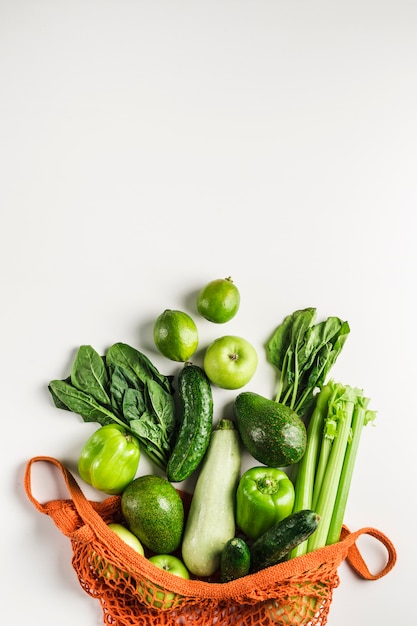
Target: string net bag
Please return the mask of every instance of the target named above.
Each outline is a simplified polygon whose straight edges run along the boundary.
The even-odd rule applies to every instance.
[[[183,579],[154,565],[148,558],[152,553],[139,554],[126,544],[107,525],[112,522],[124,524],[120,496],[110,496],[100,502],[88,500],[70,471],[59,461],[51,457],[37,456],[28,461],[25,474],[25,488],[27,495],[37,510],[51,518],[59,530],[70,540],[72,548],[72,566],[83,590],[101,604],[104,624],[115,626],[154,626],[158,625],[211,626],[324,626],[327,622],[334,589],[339,586],[338,568],[345,559],[359,577],[368,580],[376,580],[386,575],[396,563],[396,551],[388,537],[375,528],[365,527],[353,533],[344,525],[339,542],[232,581],[222,584],[215,575],[209,579]],[[31,472],[35,462],[46,462],[58,468],[66,484],[70,497],[41,503],[32,495]],[[370,571],[356,544],[360,535],[370,535],[384,546],[387,556],[385,565],[377,574]],[[187,514],[191,499],[190,495],[179,491]]]

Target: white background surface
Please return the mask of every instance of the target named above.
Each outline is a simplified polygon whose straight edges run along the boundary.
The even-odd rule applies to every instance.
[[[328,626],[415,624],[415,562],[417,558],[414,527],[416,422],[415,369],[417,70],[417,3],[404,0],[332,2],[322,0],[284,2],[70,1],[0,1],[1,242],[1,457],[3,529],[1,537],[3,609],[10,606],[8,626],[40,622],[46,626],[98,626],[102,620],[100,606],[81,590],[70,565],[70,543],[26,498],[22,480],[26,461],[34,455],[52,455],[74,469],[81,446],[95,427],[53,406],[46,387],[51,378],[65,377],[77,346],[89,342],[100,352],[115,341],[125,341],[147,353],[165,374],[177,373],[178,366],[159,357],[152,347],[151,329],[154,318],[166,308],[180,308],[194,314],[194,293],[210,279],[232,275],[241,292],[241,308],[235,319],[221,328],[198,319],[201,349],[220,334],[241,334],[257,346],[261,362],[248,388],[272,397],[276,378],[265,358],[263,344],[284,316],[303,306],[317,306],[319,319],[335,314],[349,321],[352,332],[333,371],[333,378],[364,388],[379,416],[375,426],[364,431],[345,521],[353,529],[372,525],[386,533],[396,545],[399,560],[391,574],[376,582],[361,581],[343,563],[329,618]],[[43,501],[67,494],[54,473],[38,469],[35,494]],[[228,412],[234,392],[215,392],[216,418]],[[370,567],[379,568],[386,558],[383,549],[366,543]],[[150,468],[143,454],[139,471],[145,474]]]

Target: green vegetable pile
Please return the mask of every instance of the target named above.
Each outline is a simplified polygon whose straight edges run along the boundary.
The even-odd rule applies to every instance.
[[[219,386],[232,391],[246,385],[255,371],[258,357],[253,347],[240,337],[224,336],[225,347],[214,352],[210,372],[187,361],[178,376],[178,403],[174,402],[173,377],[162,374],[144,353],[124,343],[115,343],[102,356],[89,345],[79,346],[68,378],[50,381],[49,389],[56,407],[79,414],[85,422],[96,422],[102,427],[86,442],[79,459],[79,475],[93,486],[108,493],[122,493],[133,487],[141,450],[165,473],[165,486],[181,481],[198,472],[189,515],[183,526],[169,529],[182,539],[184,572],[207,578],[218,572],[221,581],[225,582],[338,541],[340,537],[362,429],[376,417],[368,407],[370,401],[360,389],[327,379],[351,331],[348,322],[333,316],[316,323],[316,309],[312,307],[296,311],[284,318],[265,344],[266,359],[277,372],[277,389],[273,399],[251,392],[243,392],[235,396],[233,407],[235,420],[225,418],[213,423],[212,370],[221,376]],[[178,360],[178,342],[184,347],[184,336],[178,333],[183,315],[180,311],[166,311],[175,322],[164,326],[163,339],[173,357],[160,349],[160,334],[155,345],[168,360]],[[241,474],[241,447],[261,464]],[[215,281],[209,290],[220,287],[224,290],[225,281]],[[128,527],[137,536],[132,512]],[[209,303],[219,311],[221,303],[217,299]],[[149,507],[159,516],[161,509],[152,506],[152,495]],[[131,510],[136,515],[139,507],[134,499]],[[140,536],[148,548],[152,538]],[[216,315],[214,324],[224,320]],[[296,470],[291,479],[289,469]],[[192,351],[198,344],[193,340]]]
[[[147,454],[160,469],[165,469],[170,455],[177,424],[171,379],[161,374],[143,353],[124,343],[116,343],[107,350],[105,357],[100,356],[90,345],[83,345],[78,350],[73,363],[70,376],[63,380],[52,380],[48,385],[56,407],[78,413],[85,422],[97,422],[102,426],[113,423],[118,424],[137,437]]]
[[[361,434],[363,426],[375,419],[376,412],[368,409],[370,399],[364,396],[363,390],[326,379],[341,351],[350,332],[349,324],[336,316],[315,324],[316,308],[306,308],[286,317],[281,325],[273,333],[266,346],[267,359],[280,371],[279,385],[275,401],[291,408],[302,418],[307,426],[307,444],[304,454],[296,466],[294,513],[306,509],[313,509],[320,517],[318,528],[307,541],[302,542],[291,551],[291,558],[335,542],[339,540]]]

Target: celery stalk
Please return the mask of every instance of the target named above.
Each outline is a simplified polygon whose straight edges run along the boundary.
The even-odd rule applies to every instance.
[[[331,544],[339,541],[345,513],[351,483],[360,439],[363,427],[375,418],[375,412],[367,410],[370,398],[358,397],[353,416],[352,423],[352,435],[347,447],[332,516],[326,543]]]
[[[328,385],[324,385],[316,398],[316,403],[307,430],[307,437],[308,443],[306,451],[298,465],[297,474],[295,484],[295,498],[293,512],[305,509],[310,509],[312,505],[312,500],[318,451],[320,446],[324,420],[327,413],[327,406],[328,400],[332,393],[332,388]],[[307,553],[307,539],[291,551],[291,558]]]
[[[332,446],[315,512],[320,516],[320,522],[318,528],[310,537],[308,541],[308,552],[326,545],[328,531],[330,526],[340,480],[346,450],[349,438],[356,397],[356,390],[348,386],[337,385],[337,394],[330,408],[335,418],[338,422],[336,436]]]
[[[332,418],[327,417],[324,421],[324,427],[320,451],[318,459],[316,474],[314,485],[313,496],[311,506],[314,511],[319,498],[321,488],[324,478],[334,438],[336,437],[337,425],[336,421]]]

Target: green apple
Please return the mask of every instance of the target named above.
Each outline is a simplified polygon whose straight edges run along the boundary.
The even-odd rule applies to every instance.
[[[228,389],[237,389],[242,387],[250,381],[256,370],[258,363],[258,356],[254,347],[245,339],[241,337],[232,335],[227,335],[214,340],[207,348],[204,357],[203,367],[207,376],[211,382],[221,388]]]
[[[189,573],[186,567],[182,561],[178,558],[171,554],[160,554],[149,557],[149,561],[158,567],[173,574],[186,579],[189,579]]]
[[[140,585],[137,590],[142,599],[150,606],[160,609],[170,609],[179,605],[183,597],[173,592],[167,591],[156,585],[154,587],[148,586],[145,588]],[[171,554],[158,554],[148,558],[155,566],[181,578],[189,580],[189,573],[183,562],[178,558]]]
[[[96,552],[92,552],[91,557],[92,563],[98,574],[108,579],[118,580],[121,575],[126,578],[128,578],[127,572],[120,570],[110,563],[105,559],[100,557]],[[117,523],[109,523],[107,527],[114,532],[128,545],[144,557],[144,549],[141,543],[134,534],[129,531],[125,526]]]
[[[128,545],[136,551],[142,555],[144,555],[144,549],[141,543],[137,537],[129,530],[121,524],[115,523],[109,523],[108,527],[114,532]]]

